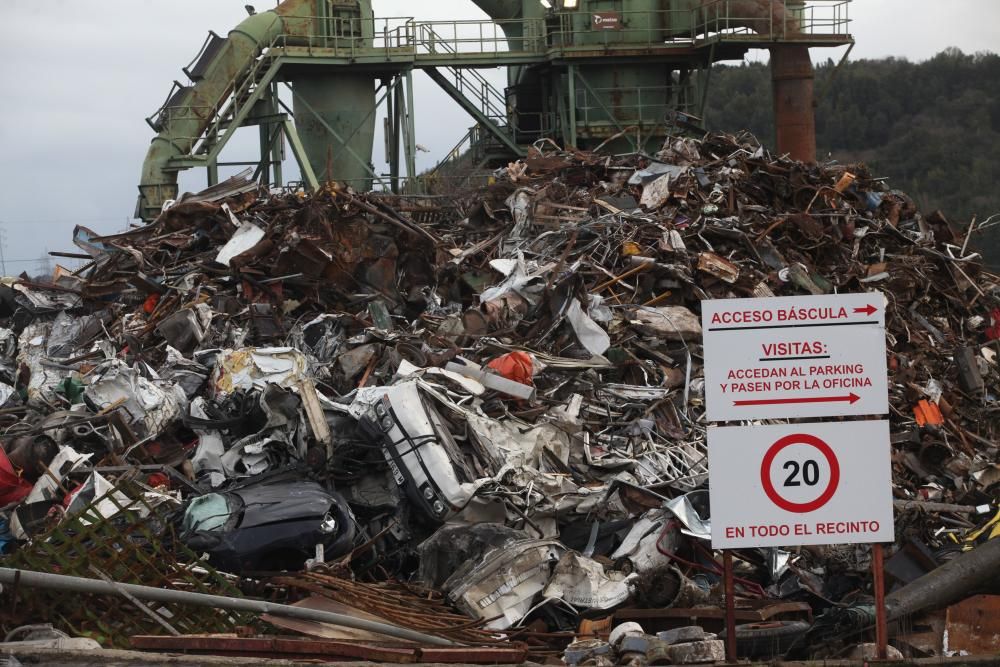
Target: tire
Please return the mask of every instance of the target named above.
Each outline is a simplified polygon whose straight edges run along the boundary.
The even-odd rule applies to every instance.
[[[741,657],[760,658],[774,658],[783,656],[796,640],[804,634],[810,627],[808,623],[800,621],[772,621],[766,622],[736,625],[737,655]]]

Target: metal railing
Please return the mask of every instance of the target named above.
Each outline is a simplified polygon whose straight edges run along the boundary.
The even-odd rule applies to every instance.
[[[447,172],[453,167],[466,161],[469,168],[477,167],[490,155],[491,149],[499,153],[505,151],[505,147],[489,131],[477,124],[469,129],[456,144],[428,173],[434,175]],[[509,133],[511,137],[518,137],[530,143],[544,137],[553,137],[556,128],[552,124],[555,115],[538,112],[528,114],[522,113],[511,116],[501,128]],[[527,117],[532,118],[530,129],[518,126],[518,121]]]
[[[507,109],[504,94],[493,85],[475,69],[459,68],[449,68],[448,70],[453,76],[456,88],[464,95],[480,103],[480,110],[490,119],[502,124],[507,118]]]
[[[541,18],[497,21],[488,20],[422,21],[411,20],[406,26],[415,47],[414,56],[436,57],[444,55],[467,54],[504,54],[517,53],[540,54],[545,52],[544,22]],[[508,37],[508,32],[514,36]]]
[[[620,88],[576,88],[576,116],[579,123],[586,125],[596,122],[641,123],[664,123],[664,108],[676,108],[686,106],[678,100],[673,99],[679,92],[679,86],[667,86]],[[620,102],[609,108],[606,101],[619,97]]]
[[[473,164],[469,166],[477,166],[487,155],[491,149],[503,150],[504,146],[489,132],[484,128],[477,124],[470,129],[435,167],[431,168],[430,173],[435,173],[448,168],[465,160]]]
[[[469,164],[469,170],[479,162],[475,155],[476,147],[482,143],[485,130],[478,124],[469,129],[468,131],[445,156],[432,169],[428,170],[427,176],[439,176],[446,173],[465,159],[473,164]]]
[[[323,29],[315,32],[281,34],[271,46],[282,49],[303,48],[312,55],[330,55],[349,58],[380,56],[388,59],[398,55],[411,56],[415,51],[412,34],[407,26],[414,21],[411,17],[387,17],[371,18],[349,17],[320,17],[306,16],[293,19],[300,25],[314,22]]]
[[[694,39],[688,29],[692,24],[693,15],[690,9],[607,12],[616,16],[615,27],[610,29],[602,28],[597,15],[592,12],[561,12],[548,22],[547,40],[549,49],[562,49],[569,47],[613,48],[621,46],[650,48],[667,44],[680,45],[693,43]]]
[[[815,0],[799,7],[773,3],[771,10],[766,17],[741,15],[734,7],[738,5],[732,0],[716,0],[693,11],[696,17],[693,23],[694,32],[701,39],[768,38],[774,40],[790,40],[814,38],[825,36],[840,36],[849,34],[850,21],[849,14],[850,0]]]
[[[283,35],[279,35],[269,44],[262,48],[249,68],[239,72],[230,79],[217,100],[197,105],[188,104],[190,93],[194,85],[187,87],[176,83],[164,104],[146,120],[155,131],[161,132],[172,119],[207,119],[206,129],[198,136],[175,136],[174,139],[184,139],[192,142],[191,155],[195,155],[217,136],[222,123],[236,115],[241,105],[241,100],[245,101],[252,93],[254,85],[261,80],[271,63],[269,53],[280,40]],[[231,41],[227,41],[215,49],[217,59],[224,51],[235,48]],[[207,40],[192,63],[198,62],[207,46]],[[281,17],[275,16],[271,27],[281,24]],[[210,33],[208,40],[213,39]]]
[[[224,96],[215,106],[211,122],[201,137],[195,139],[195,144],[192,148],[191,154],[195,155],[209,151],[221,133],[222,125],[240,114],[244,105],[249,103],[256,88],[261,82],[273,63],[266,50],[254,61],[249,71],[242,76],[235,77],[231,84],[232,93]]]

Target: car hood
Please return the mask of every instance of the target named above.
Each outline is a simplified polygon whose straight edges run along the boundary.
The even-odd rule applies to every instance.
[[[322,518],[330,509],[334,502],[332,496],[318,484],[313,482],[285,483],[257,485],[229,492],[240,498],[244,505],[242,519],[236,528],[250,528],[288,521],[306,519],[312,517]]]

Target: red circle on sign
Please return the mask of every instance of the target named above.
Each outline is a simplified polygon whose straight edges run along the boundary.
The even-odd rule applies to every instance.
[[[803,513],[814,511],[826,504],[834,495],[839,484],[840,476],[839,464],[835,454],[828,444],[819,438],[808,434],[791,434],[780,439],[768,449],[763,459],[761,467],[761,479],[765,493],[772,502],[780,508],[790,512]],[[830,468],[830,481],[822,494],[812,501],[805,503],[795,503],[784,498],[776,491],[770,477],[770,469],[776,456],[785,448],[795,444],[807,444],[816,448],[824,455]]]

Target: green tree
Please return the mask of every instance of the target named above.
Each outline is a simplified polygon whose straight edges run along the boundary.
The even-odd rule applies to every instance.
[[[978,216],[979,221],[1000,210],[1000,156],[1000,56],[993,53],[966,54],[956,48],[948,48],[925,62],[915,63],[896,58],[848,62],[838,70],[831,60],[816,67],[816,91],[827,90],[817,106],[817,153],[844,162],[864,161],[880,176],[888,177],[890,186],[908,192],[927,213],[940,208],[952,222],[963,224]],[[714,68],[705,117],[709,129],[731,132],[748,129],[766,144],[773,144],[774,129],[771,108],[770,72],[767,65],[756,63],[737,66],[721,66]],[[995,267],[1000,270],[1000,225],[973,237]]]

